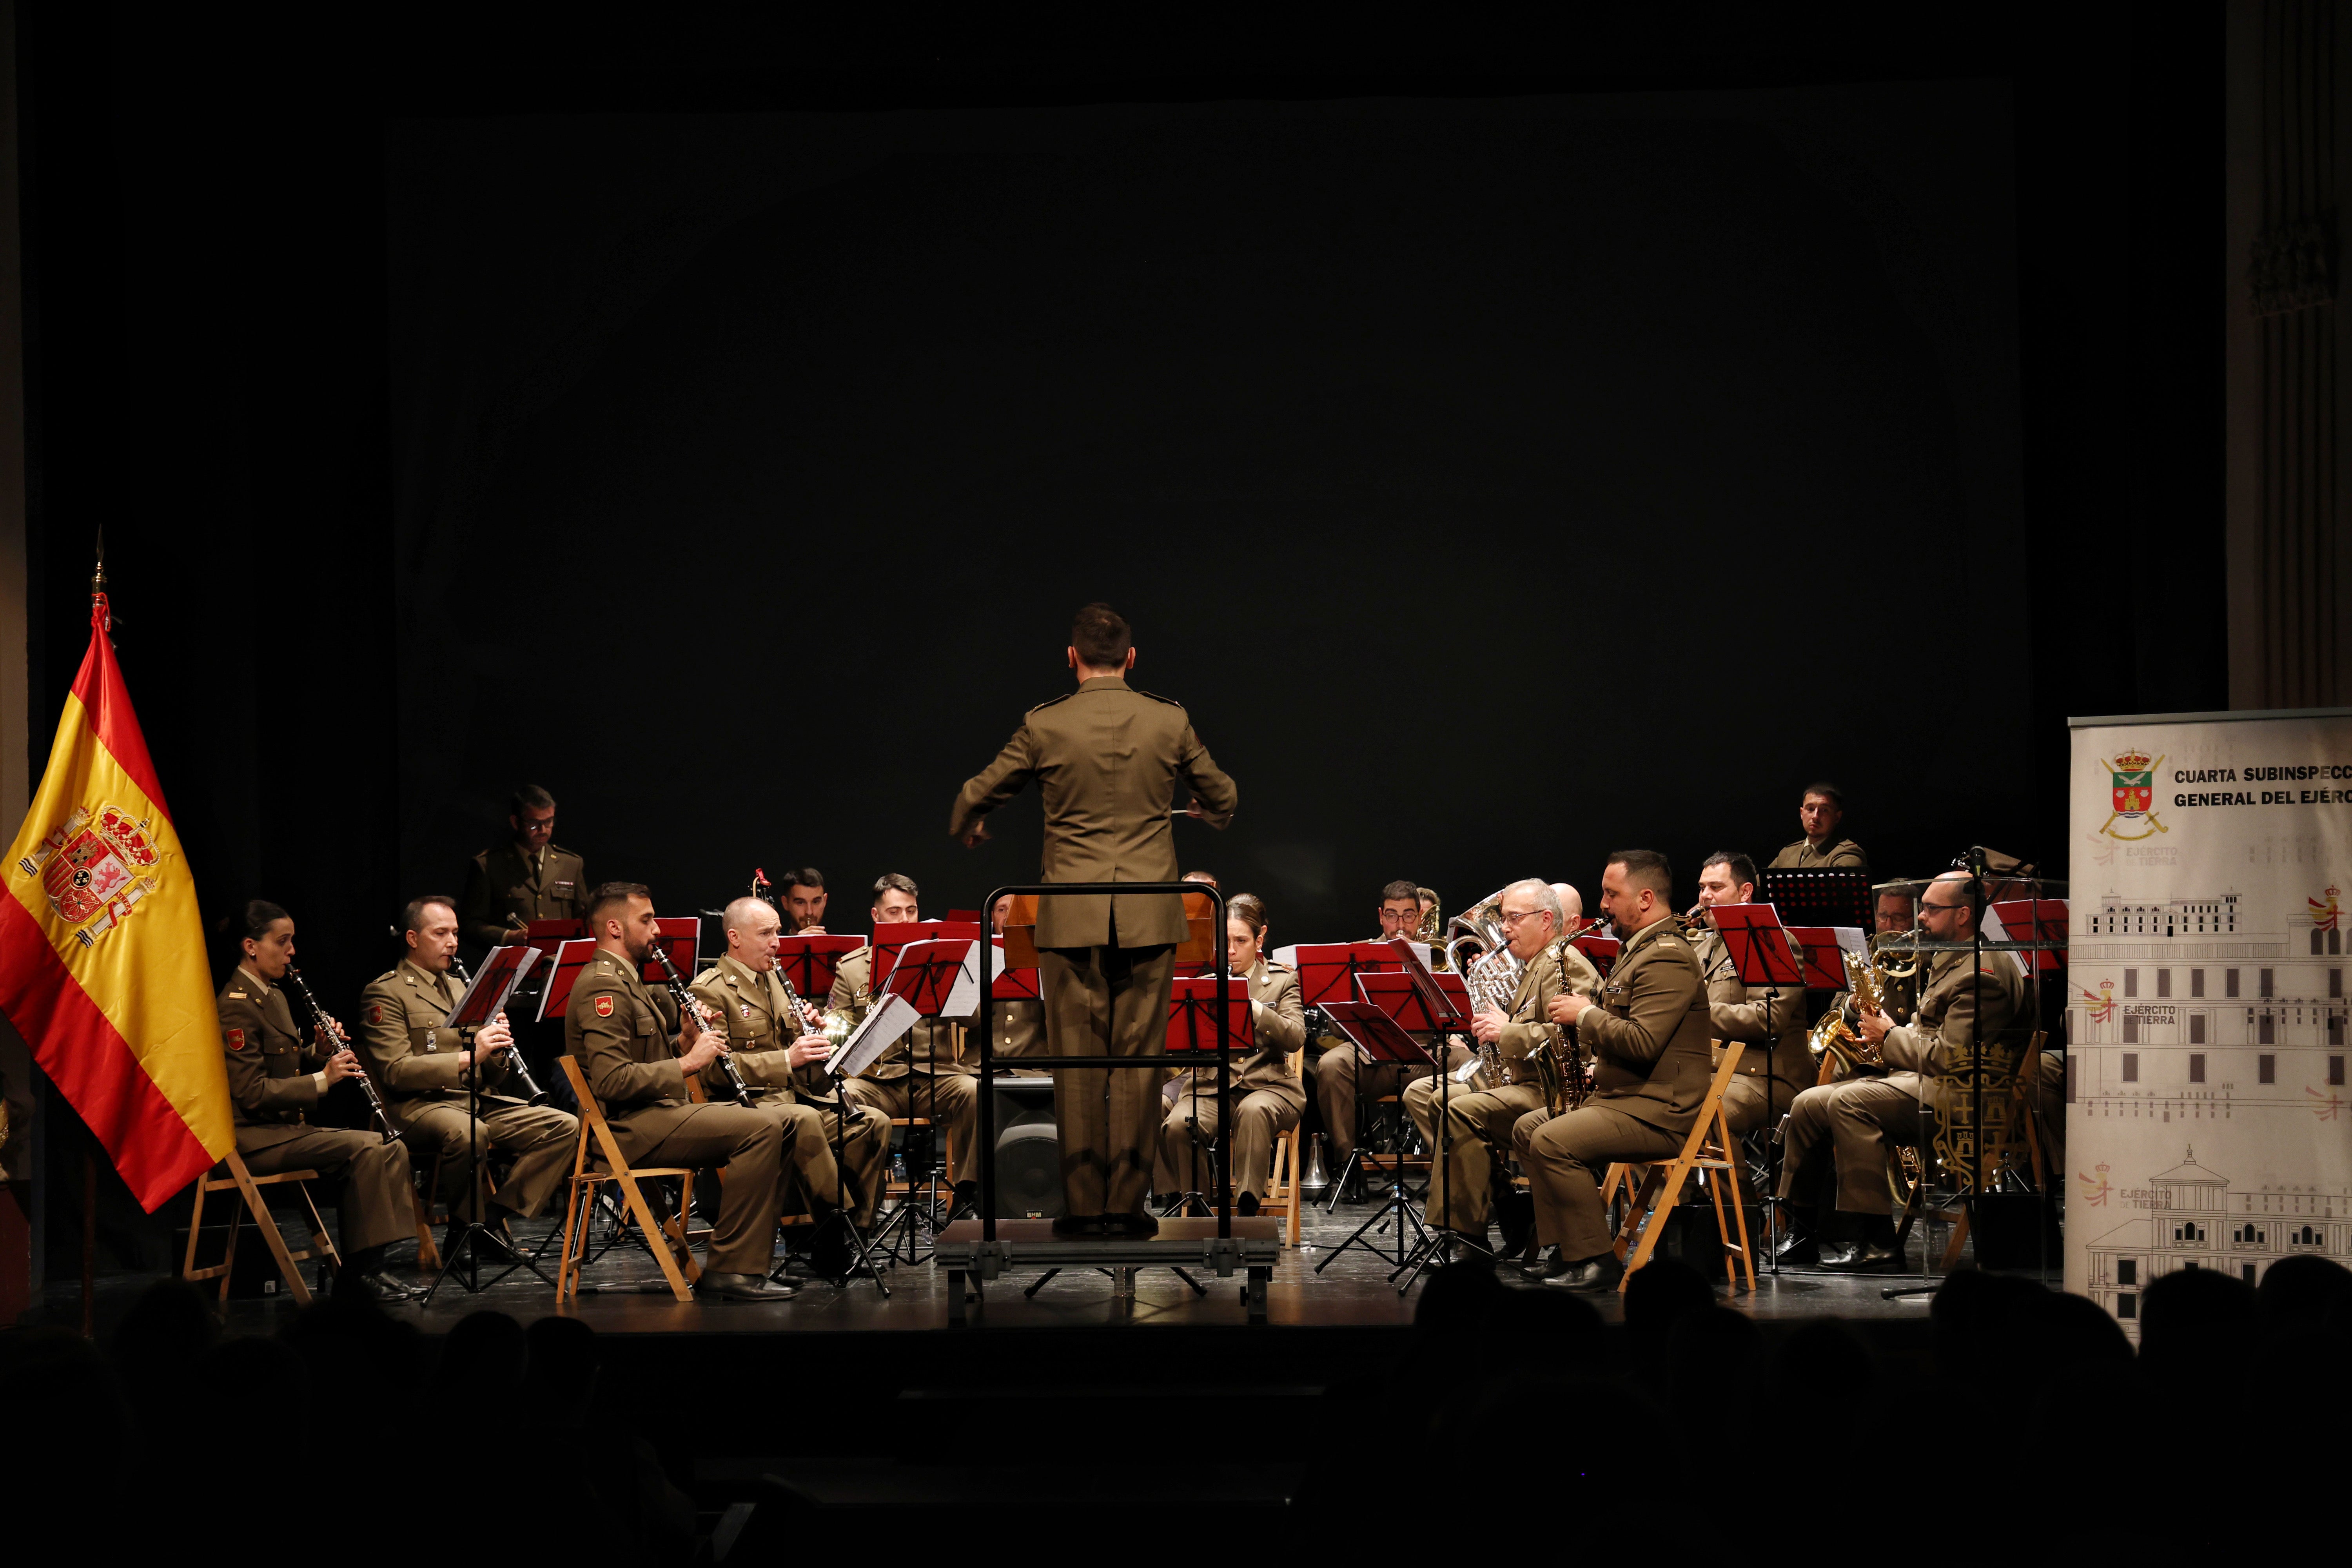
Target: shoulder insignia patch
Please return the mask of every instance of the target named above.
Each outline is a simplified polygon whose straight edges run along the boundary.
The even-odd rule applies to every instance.
[[[228,1046],[233,1050],[241,1050],[247,1047],[247,1036],[244,1028],[233,1027],[225,1031]]]
[[[383,1009],[382,1004],[371,1004],[369,1010],[369,1022],[373,1025],[380,1025],[383,1018]]]
[[[1137,689],[1130,689],[1136,690],[1138,694],[1164,704],[1181,708],[1182,704],[1176,700]]]
[[[244,1000],[248,1000],[247,993],[241,991],[232,991],[225,993],[226,999]]]
[[[1028,710],[1032,714],[1069,700],[1077,693],[1072,690],[1036,705]]]
[[[614,997],[608,994],[596,996],[593,1000],[593,1010],[599,1017],[611,1017],[614,1009]]]

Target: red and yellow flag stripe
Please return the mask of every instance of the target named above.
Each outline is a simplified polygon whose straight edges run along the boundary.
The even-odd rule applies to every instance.
[[[40,788],[5,862],[5,897],[0,897],[0,1005],[53,1081],[104,1145],[131,1192],[151,1211],[208,1169],[233,1144],[232,1114],[196,890],[113,653],[102,595],[94,603],[92,640],[62,713]]]

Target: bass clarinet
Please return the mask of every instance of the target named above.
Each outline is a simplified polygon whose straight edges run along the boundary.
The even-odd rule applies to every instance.
[[[663,945],[657,941],[651,950],[662,971],[666,985],[683,1016],[691,1016],[702,1030],[712,1032],[723,1042],[726,1037],[723,1029],[684,983]],[[748,1103],[751,1099],[750,1088],[730,1052],[722,1046],[718,1058],[737,1100]]]
[[[313,1016],[316,1028],[332,1041],[338,1052],[352,1050],[350,1042],[339,1025],[320,1007],[298,968],[289,964],[286,972],[287,982],[299,994]],[[383,1098],[363,1067],[360,1067],[351,1076],[359,1086],[373,1115],[383,1130],[385,1142],[394,1141],[398,1134]]]
[[[535,1105],[544,1103],[548,1097],[532,1077],[519,1047],[510,1045],[507,1051],[508,1069],[526,1103]],[[451,967],[462,985],[470,988],[473,980],[460,959],[452,953]]]

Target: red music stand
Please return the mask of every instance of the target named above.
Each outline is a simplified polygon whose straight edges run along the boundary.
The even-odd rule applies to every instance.
[[[1422,1001],[1422,1013],[1438,1022],[1432,1026],[1442,1029],[1467,1026],[1472,1018],[1465,977],[1450,973],[1441,978],[1429,966],[1422,952],[1421,945],[1404,937],[1389,938],[1386,944],[1398,957],[1403,974],[1410,980]],[[1452,980],[1451,988],[1444,984],[1442,980]],[[1365,977],[1358,976],[1360,988]]]
[[[1582,935],[1571,939],[1570,945],[1582,953],[1592,963],[1601,978],[1607,979],[1622,948],[1622,940],[1597,935]]]
[[[976,1003],[976,972],[971,969],[974,939],[950,939],[910,943],[902,948],[882,988],[905,998],[923,1017],[966,1016],[969,1006],[950,1016],[950,1009],[961,982],[971,973],[971,994]]]
[[[1211,1052],[1217,1050],[1217,981],[1213,977],[1177,980],[1172,984],[1165,1047],[1170,1055]],[[1223,1026],[1234,1053],[1246,1052],[1255,1037],[1251,1023],[1251,1001],[1246,978],[1233,976],[1227,978]]]
[[[1003,966],[1004,953],[1003,943],[1000,941],[994,943],[996,963],[992,979],[991,995],[997,1000],[1042,1000],[1041,972],[1036,968],[1008,968]]]
[[[875,927],[870,942],[872,951],[868,982],[877,993],[883,988],[903,949],[914,942],[958,939],[976,942],[983,932],[976,921],[929,921],[884,924]]]
[[[580,973],[595,953],[596,943],[585,937],[562,942],[553,955],[541,993],[540,1008],[535,1017],[542,1022],[552,1016],[561,1020],[568,1005],[568,999]]]
[[[551,963],[562,942],[589,936],[584,920],[534,920],[528,922],[524,941],[541,952]]]
[[[665,950],[679,975],[690,984],[696,974],[698,960],[699,918],[689,917],[657,917],[656,944]],[[649,987],[666,988],[667,977],[658,961],[649,953],[642,967],[642,979]]]
[[[819,934],[782,936],[776,941],[776,954],[781,973],[797,995],[820,1006],[830,994],[839,962],[864,943],[856,936]]]
[[[1295,950],[1303,1006],[1326,1006],[1329,1001],[1357,1002],[1355,976],[1369,973],[1397,973],[1402,963],[1386,943],[1370,942],[1328,944],[1302,944]]]
[[[2037,900],[2000,900],[1991,905],[2009,941],[2060,943],[2056,949],[2042,949],[2033,953],[2038,968],[2046,973],[2065,968],[2066,955],[2063,946],[2069,941],[2069,908],[2065,900],[2045,898]]]
[[[1842,992],[1849,987],[1841,951],[1856,951],[1866,959],[1868,949],[1859,927],[1787,927],[1804,949],[1803,981],[1808,988]]]
[[[1355,980],[1362,999],[1376,1007],[1409,1033],[1435,1033],[1467,1026],[1471,1002],[1462,975],[1450,973],[1432,975],[1440,994],[1440,1006],[1433,1009],[1412,973],[1360,973]]]
[[[1806,984],[1805,967],[1798,952],[1791,952],[1788,933],[1771,903],[1748,903],[1713,905],[1708,912],[1733,959],[1738,975],[1745,985],[1798,989]]]
[[[961,910],[950,909],[946,917],[947,923],[962,923],[980,924],[983,920],[982,912],[975,910]]]
[[[541,956],[537,948],[519,943],[493,948],[484,960],[445,1022],[445,1026],[457,1028],[484,1026],[503,1009],[514,989]]]

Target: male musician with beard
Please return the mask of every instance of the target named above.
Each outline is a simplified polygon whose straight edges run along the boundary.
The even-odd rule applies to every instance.
[[[973,1145],[978,1105],[976,1044],[966,1058],[959,1055],[956,1035],[959,1020],[925,1017],[844,1088],[852,1102],[889,1118],[927,1120],[945,1137],[956,1174],[950,1216],[973,1213],[977,1203],[979,1156]],[[874,949],[870,943],[844,956],[837,967],[826,1006],[853,1024],[862,1023],[872,1005]],[[919,921],[917,883],[901,874],[887,873],[877,880],[871,915],[876,927]]]
[[[1433,1167],[1428,1212],[1433,1223],[1484,1256],[1490,1201],[1503,1220],[1505,1257],[1525,1250],[1528,1221],[1493,1180],[1521,1117],[1547,1109],[1546,1096],[1533,1059],[1538,1052],[1559,1047],[1563,1031],[1548,1018],[1550,1003],[1565,988],[1589,997],[1600,994],[1601,977],[1584,955],[1567,948],[1564,965],[1554,949],[1562,923],[1557,894],[1549,885],[1529,878],[1504,889],[1498,915],[1510,957],[1520,965],[1507,1009],[1483,1007],[1474,1014],[1470,1031],[1482,1046],[1494,1047],[1496,1067],[1482,1067],[1468,1083],[1423,1077],[1404,1089],[1403,1100],[1434,1161],[1441,1147],[1435,1121],[1442,1099],[1447,1121],[1444,1160]],[[1484,980],[1480,959],[1467,978],[1475,990]]]
[[[871,1226],[881,1197],[890,1134],[889,1117],[881,1110],[850,1102],[845,1106],[822,1069],[835,1047],[791,1008],[774,951],[781,924],[772,906],[748,894],[730,901],[723,914],[726,952],[689,987],[727,1033],[729,1055],[751,1091],[751,1106],[779,1119],[789,1156],[814,1143],[826,1149],[828,1158],[814,1171],[794,1163],[802,1208],[811,1197],[830,1207],[847,1204],[861,1227]],[[816,1273],[836,1276],[846,1271],[850,1257],[835,1227],[814,1262]],[[716,1100],[732,1094],[732,1083],[716,1061],[701,1074],[706,1094]],[[845,1186],[834,1157],[836,1143],[849,1168]]]
[[[796,1288],[769,1282],[785,1166],[783,1121],[750,1105],[689,1100],[686,1079],[718,1061],[724,1037],[702,1030],[690,1014],[681,1016],[668,993],[649,991],[641,975],[659,932],[649,890],[640,883],[603,884],[590,898],[588,921],[596,950],[575,981],[565,1019],[566,1051],[577,1061],[625,1159],[634,1165],[722,1166],[719,1212],[698,1289],[706,1298],[770,1302],[793,1297]],[[802,1153],[801,1168],[830,1184],[833,1160],[820,1144]]]
[[[1255,1215],[1269,1184],[1276,1138],[1297,1126],[1305,1103],[1298,1058],[1307,1037],[1295,970],[1263,956],[1266,922],[1265,905],[1253,894],[1238,894],[1226,909],[1229,973],[1245,980],[1251,995],[1252,1049],[1228,1063],[1227,1079],[1233,1107],[1230,1144],[1235,1213]],[[1170,1108],[1163,1122],[1154,1189],[1164,1197],[1192,1192],[1212,1192],[1210,1152],[1223,1121],[1217,1097],[1217,1074],[1213,1063],[1196,1063],[1169,1087]]]
[[[1706,980],[1711,1029],[1716,1039],[1746,1043],[1738,1067],[1725,1092],[1723,1109],[1732,1136],[1744,1136],[1787,1110],[1792,1098],[1814,1076],[1807,1038],[1804,984],[1778,986],[1743,984],[1728,942],[1708,920],[1690,938]],[[1756,870],[1748,856],[1719,850],[1704,861],[1699,875],[1699,904],[1701,910],[1753,901]],[[1801,971],[1802,947],[1791,934],[1785,942]]]
[[[1535,1126],[1521,1146],[1535,1203],[1538,1238],[1551,1248],[1545,1260],[1526,1272],[1543,1284],[1587,1292],[1612,1291],[1622,1276],[1598,1184],[1610,1163],[1658,1161],[1678,1153],[1712,1083],[1706,987],[1696,957],[1672,919],[1670,863],[1654,850],[1625,850],[1609,857],[1599,901],[1624,943],[1597,1002],[1571,991],[1556,994],[1547,1009],[1551,1022],[1578,1027],[1580,1043],[1594,1060],[1594,1087],[1582,1105]]]
[[[1353,1045],[1339,1037],[1312,1063],[1313,1091],[1329,1144],[1328,1154],[1334,1176],[1348,1167],[1358,1139],[1360,1102],[1367,1110],[1386,1096],[1402,1095],[1408,1085],[1431,1074],[1428,1064],[1362,1063]],[[1395,937],[1416,939],[1422,913],[1418,887],[1409,879],[1398,879],[1382,887],[1377,910],[1379,935],[1370,940],[1385,942]],[[1350,1202],[1361,1196],[1361,1173],[1349,1174],[1344,1196]],[[1416,1035],[1423,1045],[1434,1047],[1434,1036]]]
[[[555,798],[541,786],[526,785],[514,792],[509,821],[513,838],[474,856],[458,905],[460,935],[486,948],[517,938],[530,921],[583,919],[590,889],[584,879],[584,863],[581,856],[551,842],[557,811]]]
[[[782,879],[783,892],[781,911],[784,918],[783,932],[788,935],[827,935],[823,922],[829,896],[822,872],[812,866],[787,870]]]
[[[455,1226],[474,1218],[473,1158],[478,1149],[509,1158],[509,1173],[488,1192],[488,1201],[502,1211],[528,1217],[538,1215],[566,1180],[575,1150],[579,1124],[573,1115],[551,1106],[530,1104],[518,1089],[508,1020],[503,1014],[478,1029],[446,1027],[446,1021],[464,991],[452,972],[460,933],[454,900],[439,894],[412,899],[402,913],[404,956],[393,970],[377,977],[362,993],[357,1047],[420,1163],[438,1158],[440,1193],[447,1195]],[[478,1099],[468,1093],[468,1080],[478,1059],[484,1068]]]

